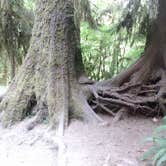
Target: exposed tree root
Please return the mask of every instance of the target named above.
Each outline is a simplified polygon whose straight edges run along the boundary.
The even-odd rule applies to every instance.
[[[5,110],[6,106],[8,111],[4,112],[5,116],[2,116],[2,121],[3,119],[5,125],[10,125],[22,119],[31,114],[35,110],[37,110],[36,116],[32,118],[30,122],[27,127],[28,130],[33,129],[37,124],[41,123],[44,119],[49,117],[53,114],[56,118],[52,117],[51,118],[57,126],[55,127],[58,129],[57,133],[62,136],[64,132],[64,128],[68,125],[70,118],[77,118],[82,119],[88,122],[104,124],[104,121],[97,114],[98,111],[102,111],[114,117],[115,117],[114,121],[120,120],[125,114],[124,112],[132,113],[133,114],[137,113],[141,113],[147,116],[161,115],[165,115],[166,101],[166,85],[165,87],[166,80],[165,73],[162,69],[160,72],[160,79],[153,77],[153,79],[149,79],[145,82],[133,83],[133,78],[127,82],[123,83],[120,87],[110,84],[110,88],[108,88],[108,83],[103,85],[100,83],[94,84],[85,82],[80,84],[76,83],[74,87],[70,87],[70,93],[67,91],[60,92],[61,90],[60,88],[57,94],[57,92],[51,89],[49,89],[50,96],[48,97],[53,99],[56,93],[56,100],[59,92],[60,97],[64,92],[66,97],[59,101],[50,100],[47,102],[47,97],[43,97],[43,102],[41,98],[36,98],[36,96],[31,89],[24,98],[25,92],[24,88],[19,94],[17,90],[17,98],[11,95],[5,98],[5,99],[2,103]],[[48,111],[49,109],[53,111],[55,106],[58,112],[52,112],[52,114]],[[12,105],[5,105],[9,100],[12,101]],[[17,111],[10,111],[11,107],[14,110],[20,109],[20,112]],[[20,107],[23,103],[24,105],[23,109]],[[67,96],[70,95],[70,98]]]
[[[136,77],[138,80],[137,73],[133,75],[133,72],[131,72],[129,68],[126,75],[125,71],[123,77],[127,75],[128,79],[128,81],[122,83],[122,80],[120,80],[120,84],[122,84],[120,87],[119,84],[118,80],[119,76],[115,77],[117,83],[116,85],[114,79],[107,81],[102,82],[96,84],[96,89],[93,93],[93,97],[90,102],[91,105],[94,110],[101,110],[110,114],[116,117],[115,119],[121,119],[121,115],[122,116],[124,111],[134,114],[136,113],[140,113],[146,115],[146,116],[165,115],[166,111],[166,77],[165,70],[160,69],[154,72],[158,74],[151,73],[153,74],[147,76],[146,81],[140,79],[135,84],[134,81]],[[132,65],[131,70],[135,71]],[[121,112],[117,115],[115,114],[119,111]],[[132,74],[129,77],[128,73]]]
[[[122,119],[123,119],[127,116],[128,110],[126,107],[122,107],[116,114],[116,115],[113,120],[113,123],[115,123]]]
[[[3,112],[2,123],[6,126],[12,125],[30,115],[35,106],[37,106],[37,114],[32,121],[30,126],[27,128],[31,129],[38,123],[40,123],[45,115],[45,109],[47,110],[52,126],[57,128],[59,135],[63,135],[64,129],[68,124],[71,116],[83,119],[90,122],[103,123],[103,121],[96,113],[99,109],[113,116],[122,118],[116,114],[118,111],[123,112],[135,113],[139,112],[145,115],[150,116],[165,114],[166,106],[166,77],[165,38],[163,41],[161,32],[166,32],[165,29],[159,29],[165,26],[158,26],[159,30],[153,34],[152,40],[149,44],[143,55],[130,67],[112,79],[95,83],[84,76],[84,69],[82,61],[79,38],[78,32],[75,26],[73,17],[74,13],[74,9],[72,1],[65,1],[65,6],[63,3],[52,1],[48,2],[41,0],[37,9],[36,20],[34,27],[33,35],[28,53],[22,66],[18,74],[9,89],[7,93],[0,104],[0,112]]]
[[[102,119],[94,112],[101,110],[114,117],[114,122],[118,121],[126,116],[126,112],[134,114],[139,113],[143,114],[147,116],[163,115],[165,112],[165,106],[166,102],[165,97],[165,79],[164,74],[161,79],[154,83],[153,80],[148,81],[145,83],[137,83],[125,82],[121,87],[114,86],[110,86],[110,90],[107,86],[99,86],[95,84],[81,83],[81,85],[77,85],[82,88],[78,88],[73,89],[71,93],[72,99],[69,110],[69,116],[68,118],[72,117],[82,119],[89,122],[96,123],[100,123],[100,124],[104,123]],[[65,118],[62,113],[59,124],[60,135],[62,135],[65,125]],[[32,122],[32,126],[37,124],[41,120],[36,120],[38,118],[34,118],[34,122]]]
[[[29,122],[26,127],[28,129],[26,130],[31,130],[37,125],[41,123],[46,119],[48,118],[48,110],[39,110],[39,112],[37,112],[37,113]]]

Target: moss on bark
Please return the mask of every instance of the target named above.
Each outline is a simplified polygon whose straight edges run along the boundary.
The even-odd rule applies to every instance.
[[[88,116],[87,111],[83,106],[86,102],[88,108],[88,104],[86,99],[79,95],[81,89],[78,81],[80,76],[84,75],[84,69],[81,56],[80,43],[77,29],[74,23],[74,8],[72,0],[49,0],[51,1],[40,0],[38,4],[36,12],[35,21],[29,50],[25,60],[16,77],[13,81],[7,93],[0,104],[0,111],[3,112],[2,123],[6,126],[11,125],[25,118],[28,112],[30,113],[34,108],[36,112],[44,110],[48,112],[52,126],[59,129],[62,133],[64,127],[68,125],[69,111],[74,109],[74,113],[84,117]],[[89,105],[89,112],[92,111]],[[35,99],[35,102],[31,101]]]

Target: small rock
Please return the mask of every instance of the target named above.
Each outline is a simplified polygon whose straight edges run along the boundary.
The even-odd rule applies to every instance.
[[[99,142],[95,145],[103,145],[103,143],[101,142]]]
[[[159,119],[155,117],[151,120],[155,123],[156,123],[160,120]]]
[[[110,123],[109,122],[103,122],[98,125],[102,127],[106,127],[110,126]]]

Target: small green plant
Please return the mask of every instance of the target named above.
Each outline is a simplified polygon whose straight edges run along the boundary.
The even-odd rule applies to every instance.
[[[147,141],[149,141],[153,142],[153,147],[143,154],[142,158],[140,159],[144,160],[149,159],[153,159],[153,162],[155,166],[166,166],[166,118],[165,116],[162,120],[162,122],[160,126],[156,128],[152,136],[153,137],[148,138]]]

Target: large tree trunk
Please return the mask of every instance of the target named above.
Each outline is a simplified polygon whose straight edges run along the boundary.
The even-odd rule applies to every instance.
[[[101,108],[108,111],[107,107],[115,111],[120,110],[126,110],[132,112],[141,112],[148,115],[152,116],[166,113],[166,53],[166,1],[159,0],[159,6],[157,19],[154,22],[148,36],[146,48],[144,54],[129,68],[125,71],[121,73],[114,78],[113,79],[97,83],[98,86],[102,86],[101,90],[99,90],[99,95],[97,100],[92,101],[92,105],[96,108],[100,107]],[[103,92],[103,85],[106,88]]]
[[[74,23],[74,9],[72,0],[48,0],[50,1],[40,0],[37,6],[35,21],[32,37],[29,50],[24,62],[12,83],[7,93],[0,104],[0,110],[2,113],[2,122],[5,127],[13,124],[18,121],[20,121],[33,111],[37,112],[36,121],[41,121],[48,113],[50,118],[52,126],[59,129],[59,131],[62,135],[65,126],[67,126],[69,119],[69,115],[76,116],[91,121],[99,121],[101,120],[92,110],[87,101],[88,92],[86,93],[89,81],[84,76],[84,69],[81,56],[80,43],[78,33]]]
[[[6,126],[11,125],[16,122],[21,120],[34,111],[38,113],[32,124],[39,122],[48,115],[49,115],[52,126],[58,129],[59,132],[62,136],[64,127],[68,125],[70,115],[85,119],[89,121],[103,121],[93,112],[92,107],[96,110],[102,110],[114,116],[117,111],[129,111],[134,113],[138,111],[148,115],[165,114],[166,101],[165,97],[166,88],[165,84],[166,80],[166,57],[165,53],[166,41],[166,1],[159,0],[159,11],[158,16],[153,26],[152,31],[149,36],[148,43],[144,53],[130,68],[110,80],[104,81],[91,85],[93,83],[84,77],[84,69],[81,54],[79,36],[79,30],[75,28],[74,19],[73,0],[51,0],[49,1],[41,0],[38,4],[32,38],[29,51],[19,72],[13,81],[6,95],[1,102],[0,109],[2,112],[2,123]],[[87,104],[90,103],[91,107]]]

